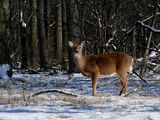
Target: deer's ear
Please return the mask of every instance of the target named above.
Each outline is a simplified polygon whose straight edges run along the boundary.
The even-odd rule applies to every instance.
[[[73,43],[74,42],[70,41],[68,43],[71,48],[73,47]]]
[[[85,41],[82,41],[81,44],[82,47],[85,43]]]

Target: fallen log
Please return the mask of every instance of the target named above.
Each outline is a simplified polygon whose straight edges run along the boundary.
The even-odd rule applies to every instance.
[[[45,90],[39,91],[33,94],[32,97],[38,96],[38,95],[47,93],[52,92],[54,92],[62,94],[69,96],[77,97],[79,95],[76,95],[72,93],[70,93],[63,91],[55,89],[49,89]]]

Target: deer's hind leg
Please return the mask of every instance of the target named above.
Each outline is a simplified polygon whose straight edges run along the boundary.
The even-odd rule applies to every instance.
[[[123,73],[118,73],[118,78],[120,79],[121,83],[121,89],[119,93],[120,97],[121,96],[123,92],[125,95],[128,91],[128,84],[127,73],[123,74],[125,73],[121,74]]]

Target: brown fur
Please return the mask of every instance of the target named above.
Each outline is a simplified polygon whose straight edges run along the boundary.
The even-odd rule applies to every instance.
[[[123,94],[121,93],[126,93],[128,90],[128,85],[127,72],[129,71],[129,67],[132,66],[133,62],[132,60],[133,58],[127,54],[123,52],[114,52],[106,54],[96,55],[83,55],[82,52],[83,47],[84,43],[82,43],[79,45],[74,45],[71,41],[69,44],[70,46],[73,50],[75,57],[75,61],[77,68],[84,76],[89,75],[93,76],[92,77],[92,95],[96,95],[96,88],[97,82],[99,75],[110,75],[114,73],[116,73],[116,76],[120,79],[122,88],[121,89],[119,95]]]

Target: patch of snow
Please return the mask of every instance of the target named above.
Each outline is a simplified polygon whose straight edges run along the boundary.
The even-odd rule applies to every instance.
[[[143,60],[143,58],[137,58],[137,59],[135,60],[139,62]]]
[[[149,56],[150,57],[156,57],[157,55],[156,56],[157,52],[153,51],[152,51]]]
[[[45,73],[36,74],[32,75],[28,74],[23,74],[13,73],[13,79],[22,79],[28,81],[24,85],[20,83],[13,84],[10,89],[2,89],[0,99],[0,120],[62,120],[116,120],[160,120],[160,86],[159,77],[148,80],[147,84],[136,78],[130,78],[129,83],[129,92],[132,92],[126,97],[121,97],[117,95],[120,89],[120,81],[116,78],[106,78],[100,79],[97,83],[97,96],[91,96],[91,89],[92,91],[91,82],[91,78],[84,77],[80,74],[73,74],[70,80],[67,75],[62,74],[49,76]],[[74,94],[78,95],[78,97],[68,97],[64,95],[60,95],[56,93],[43,94],[33,98],[30,96],[38,90],[51,89],[58,89],[70,92]],[[26,102],[29,104],[26,106],[20,103]],[[7,103],[7,101],[11,101],[11,103]],[[22,89],[23,86],[26,89]],[[13,100],[10,99],[13,98]]]
[[[10,79],[8,75],[7,74],[7,70],[8,72],[11,68],[10,69],[10,65],[6,64],[2,64],[4,65],[0,66],[0,78],[2,78],[4,80],[9,80]]]

